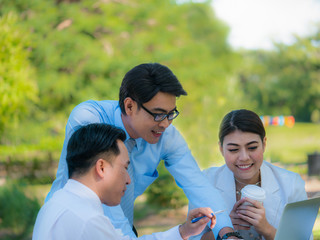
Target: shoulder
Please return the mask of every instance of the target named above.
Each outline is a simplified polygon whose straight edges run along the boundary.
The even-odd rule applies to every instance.
[[[81,195],[77,194],[73,193],[75,192],[71,192],[65,188],[58,190],[48,202],[48,203],[52,205],[51,208],[54,209],[54,208],[63,209],[64,212],[68,212],[68,216],[72,217],[85,220],[86,219],[97,216],[97,215],[101,215],[101,209],[97,208],[95,203],[93,203],[92,197],[87,196],[84,198],[79,196]],[[83,190],[82,191],[83,193],[87,193]],[[66,184],[65,187],[67,186]],[[78,190],[79,191],[82,189]]]
[[[264,170],[265,179],[268,183],[268,184],[272,183],[278,186],[281,194],[281,198],[285,200],[285,202],[292,202],[302,200],[308,198],[305,189],[305,183],[300,174],[296,173],[270,163],[264,162],[263,166]]]
[[[75,126],[84,125],[91,123],[97,123],[101,122],[105,123],[112,122],[119,106],[118,101],[113,101],[109,100],[103,101],[98,101],[90,100],[81,103],[74,108],[71,113],[68,120],[68,127],[74,128]],[[120,110],[119,113],[120,115]]]
[[[282,167],[274,165],[274,164],[264,161],[263,166],[268,170],[272,171],[275,176],[280,179],[295,179],[297,178],[302,180],[301,176],[297,173],[290,171]]]
[[[288,201],[290,201],[290,199],[296,199],[305,198],[306,194],[305,189],[305,183],[303,179],[301,178],[300,174],[296,173],[275,165],[267,162],[264,162],[263,167],[264,176],[265,176],[263,181],[267,181],[269,183],[277,183],[282,191],[286,193],[287,196],[288,194]]]
[[[118,105],[118,101],[111,100],[97,101],[93,100],[89,100],[84,102],[83,102],[78,105],[73,109],[72,113],[77,113],[85,111],[94,113],[97,112],[110,112],[108,111],[114,112]]]
[[[219,177],[223,172],[224,171],[225,171],[227,167],[225,164],[219,167],[212,167],[205,169],[202,171],[204,174],[210,181],[211,182],[218,178],[219,178]]]

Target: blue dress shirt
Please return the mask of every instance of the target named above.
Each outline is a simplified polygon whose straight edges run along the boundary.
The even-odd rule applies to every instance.
[[[142,194],[151,183],[158,177],[158,173],[156,169],[160,161],[164,160],[166,168],[173,176],[178,186],[182,188],[188,199],[195,207],[210,207],[214,212],[226,208],[223,199],[218,191],[209,183],[200,170],[185,141],[177,129],[171,124],[162,135],[157,144],[150,144],[141,138],[136,139],[136,145],[130,154],[130,158],[134,173],[134,196],[135,198]],[[121,110],[118,101],[107,100],[103,101],[96,101],[90,100],[77,105],[70,115],[66,127],[66,131],[64,143],[57,172],[56,179],[53,183],[46,200],[50,199],[53,193],[63,187],[66,183],[68,179],[68,172],[66,160],[67,143],[72,134],[81,126],[93,123],[107,123],[121,128],[126,132],[121,117]],[[120,206],[110,207],[104,205],[104,214],[109,217],[116,228],[120,228],[124,234],[134,237],[132,229]],[[215,237],[223,227],[232,227],[231,221],[227,213],[218,214],[216,225],[213,230]],[[127,139],[130,138],[126,131]]]

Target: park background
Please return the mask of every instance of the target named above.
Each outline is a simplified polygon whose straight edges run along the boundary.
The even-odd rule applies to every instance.
[[[261,116],[294,116],[296,122],[294,127],[270,125],[266,126],[268,140],[265,160],[299,173],[307,181],[312,181],[319,185],[320,176],[308,176],[307,157],[320,149],[320,23],[315,25],[315,31],[305,36],[294,35],[291,43],[285,43],[274,41],[269,49],[255,49],[233,48],[228,40],[230,29],[227,23],[219,18],[212,7],[211,1],[137,0],[0,0],[0,239],[30,239],[36,215],[54,179],[64,138],[65,124],[72,109],[81,102],[90,99],[100,100],[109,99],[118,99],[118,90],[124,74],[133,67],[143,62],[158,62],[168,66],[180,80],[188,94],[178,99],[177,105],[181,115],[173,122],[186,139],[201,168],[224,164],[218,149],[218,126],[223,116],[232,109],[245,108],[253,110]],[[187,201],[161,163],[159,169],[160,177],[136,202],[135,220],[141,233],[166,229],[184,220]],[[314,229],[315,239],[320,239],[320,227],[318,222]],[[169,216],[172,221],[162,219]],[[175,216],[180,216],[176,223]]]

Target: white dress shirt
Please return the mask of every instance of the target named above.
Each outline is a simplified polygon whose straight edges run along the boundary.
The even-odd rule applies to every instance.
[[[81,240],[126,240],[133,239],[128,236],[123,236],[121,230],[115,229],[108,217],[105,216],[103,211],[102,204],[98,196],[91,189],[77,181],[69,179],[63,189],[58,190],[52,197],[41,209],[38,214],[35,225],[32,240],[68,240],[72,239]],[[137,238],[143,240],[158,240],[162,239],[171,240],[182,240],[177,226],[165,232],[156,233]]]

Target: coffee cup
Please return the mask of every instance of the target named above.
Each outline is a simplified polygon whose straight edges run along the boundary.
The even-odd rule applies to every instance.
[[[241,191],[241,198],[245,198],[245,197],[249,198],[253,200],[256,200],[262,203],[263,203],[266,197],[266,193],[264,189],[258,186],[254,185],[246,185]],[[248,202],[245,202],[242,204],[247,205],[252,205],[252,204]]]

